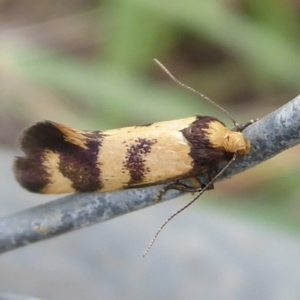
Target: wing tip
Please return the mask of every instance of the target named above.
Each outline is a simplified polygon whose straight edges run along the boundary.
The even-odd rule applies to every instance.
[[[18,140],[21,149],[28,155],[32,155],[36,153],[45,149],[50,149],[56,144],[64,140],[64,136],[62,132],[61,132],[59,128],[59,124],[51,121],[43,121],[35,124],[25,129],[21,134]]]
[[[30,158],[26,157],[16,157],[13,164],[13,169],[14,175],[16,179],[22,187],[31,192],[38,193],[43,193],[43,189],[47,186],[49,182],[47,173],[41,163],[40,159],[36,157],[34,160]]]
[[[31,192],[38,193],[43,193],[44,188],[49,184],[50,177],[46,170],[45,166],[43,164],[46,151],[51,150],[56,147],[56,148],[64,142],[64,135],[59,128],[60,124],[50,121],[41,121],[25,129],[21,134],[18,140],[21,150],[25,153],[24,157],[16,157],[13,164],[13,170],[15,178],[23,188]]]

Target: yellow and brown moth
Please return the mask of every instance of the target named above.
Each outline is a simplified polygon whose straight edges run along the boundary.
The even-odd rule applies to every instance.
[[[26,157],[16,157],[14,164],[14,171],[16,179],[23,187],[32,192],[51,194],[82,192],[104,192],[174,182],[187,178],[196,178],[197,175],[206,173],[221,162],[229,162],[235,153],[237,157],[247,155],[250,150],[250,144],[240,131],[231,131],[218,119],[208,116],[197,116],[184,119],[154,123],[150,125],[129,127],[104,131],[80,131],[61,124],[50,121],[40,122],[26,129],[22,134],[20,140],[20,145]]]

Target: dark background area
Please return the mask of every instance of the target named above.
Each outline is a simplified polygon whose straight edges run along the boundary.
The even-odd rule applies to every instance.
[[[231,126],[227,116],[200,98],[178,86],[153,62],[153,58],[160,59],[177,78],[208,96],[227,109],[238,122],[243,123],[250,119],[263,117],[299,94],[300,62],[300,6],[298,1],[269,0],[177,1],[140,0],[120,1],[47,0],[33,1],[0,1],[0,155],[7,165],[1,169],[9,171],[10,161],[17,152],[16,139],[23,128],[37,121],[48,119],[67,124],[80,129],[97,130],[149,123],[197,115],[215,115]],[[299,187],[299,147],[295,147],[265,163],[233,178],[217,184],[215,190],[205,194],[191,210],[201,210],[208,206],[225,214],[229,213],[257,224],[269,226],[276,232],[282,232],[295,235],[295,239],[299,239],[300,214]],[[32,195],[20,189],[11,174],[2,178],[2,216],[49,200],[46,196]],[[46,298],[47,293],[39,293],[32,289],[13,289],[4,284],[3,291],[26,293]],[[180,244],[180,236],[174,237],[173,244],[169,251],[176,252],[176,245]],[[149,222],[149,234],[155,231],[157,226]],[[48,242],[55,246],[56,239]],[[94,239],[102,238],[98,234]],[[145,249],[139,248],[140,254]],[[14,253],[26,251],[21,249]],[[166,231],[165,239],[169,238]],[[73,238],[79,243],[79,238]]]

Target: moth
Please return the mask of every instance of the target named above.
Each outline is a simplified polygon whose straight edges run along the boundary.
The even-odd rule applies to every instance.
[[[237,158],[247,155],[250,150],[250,142],[243,136],[242,132],[252,121],[242,126],[237,124],[226,110],[204,95],[178,81],[160,62],[156,61],[175,82],[196,93],[223,110],[228,115],[235,125],[233,130],[228,129],[223,122],[212,116],[198,116],[175,120],[154,123],[149,125],[128,127],[103,131],[88,131],[78,130],[56,122],[48,121],[39,122],[24,130],[19,139],[20,146],[26,156],[16,157],[13,168],[16,180],[26,189],[34,193],[54,194],[84,192],[106,192],[169,183],[163,192],[170,188],[191,192],[200,192],[189,205],[197,199],[205,190],[213,187],[213,183],[224,169],[211,179],[209,173],[212,169],[222,162],[226,162],[225,169]],[[208,183],[202,183],[199,179],[199,175],[208,179]],[[166,221],[157,234],[175,214]]]
[[[32,192],[48,194],[53,194],[83,192],[105,192],[173,182],[180,186],[180,180],[191,177],[197,181],[197,175],[206,173],[222,161],[231,161],[235,152],[238,158],[249,153],[250,147],[249,141],[243,137],[241,132],[229,130],[223,123],[214,117],[206,116],[197,116],[173,121],[160,122],[145,126],[139,126],[103,131],[80,131],[58,123],[50,121],[40,122],[26,129],[21,136],[20,145],[26,157],[17,157],[14,163],[14,171],[16,179],[23,187]]]

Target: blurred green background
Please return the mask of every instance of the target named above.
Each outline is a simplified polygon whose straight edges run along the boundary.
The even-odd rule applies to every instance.
[[[9,1],[1,0],[0,5],[0,142],[3,147],[16,149],[16,138],[23,127],[40,120],[49,119],[82,129],[97,130],[182,118],[198,114],[217,116],[230,125],[227,117],[202,99],[176,85],[152,60],[157,57],[178,79],[207,95],[226,108],[238,122],[243,123],[250,119],[263,117],[299,94],[300,62],[300,4],[296,1],[272,0],[173,1],[143,0],[113,1],[55,0]],[[298,231],[300,220],[299,183],[299,147],[295,147],[270,161],[240,175],[216,185],[216,190],[205,195],[202,199],[231,210]]]

